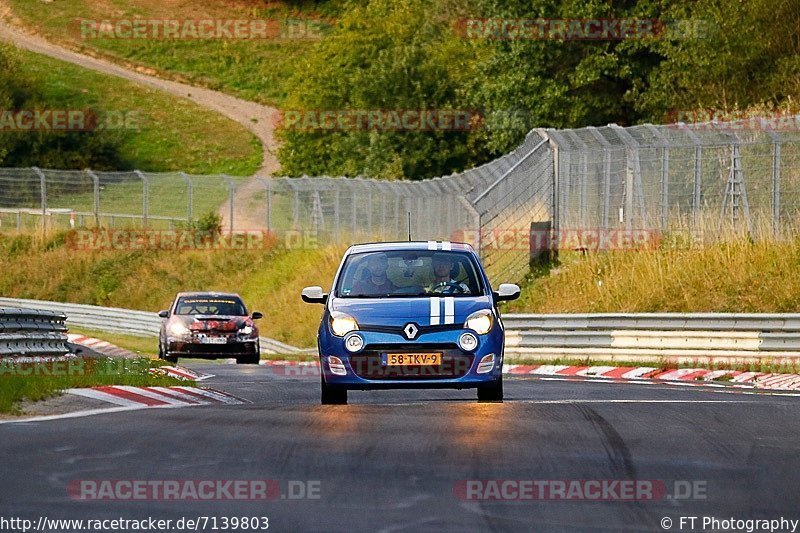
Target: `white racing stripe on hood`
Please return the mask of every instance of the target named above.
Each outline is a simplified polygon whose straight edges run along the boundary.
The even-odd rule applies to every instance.
[[[430,326],[440,325],[440,297],[430,297]]]
[[[446,324],[454,324],[454,297],[444,297],[444,313],[445,317],[444,322]]]

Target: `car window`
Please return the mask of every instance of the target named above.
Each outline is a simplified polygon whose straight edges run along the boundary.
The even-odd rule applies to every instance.
[[[217,315],[240,316],[247,316],[246,308],[241,300],[236,298],[202,297],[182,297],[177,301],[175,314],[180,315]]]
[[[389,252],[371,252],[351,254],[347,259],[338,280],[336,291],[337,297],[367,298],[372,297],[406,297],[443,295],[452,296],[473,296],[482,294],[482,286],[475,262],[470,254],[461,252],[425,251],[391,251]]]

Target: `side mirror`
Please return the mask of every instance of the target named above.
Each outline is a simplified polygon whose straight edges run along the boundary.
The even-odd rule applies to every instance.
[[[301,295],[304,302],[309,303],[318,303],[323,304],[327,302],[328,295],[324,293],[321,287],[317,286],[311,286],[303,289]]]
[[[251,317],[253,320],[257,320],[263,318],[263,314],[261,312],[255,311],[254,311],[251,316]]]
[[[158,316],[161,318],[168,318],[169,316],[169,311],[167,310],[163,310],[158,312]]]
[[[500,285],[498,289],[494,294],[494,298],[496,302],[505,301],[510,301],[519,298],[521,290],[519,286],[515,284],[509,284],[505,283]]]

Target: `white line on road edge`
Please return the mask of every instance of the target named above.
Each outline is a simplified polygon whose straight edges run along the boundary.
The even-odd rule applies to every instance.
[[[28,418],[0,420],[0,424],[41,422],[62,419],[79,418],[109,413],[132,411],[147,409],[170,409],[186,407],[193,407],[190,405],[175,405],[153,406],[137,405],[94,409],[56,415],[47,415]]]

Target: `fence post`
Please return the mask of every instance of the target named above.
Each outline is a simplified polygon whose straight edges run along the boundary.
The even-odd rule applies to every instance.
[[[340,205],[340,188],[335,186],[334,191],[334,239],[336,243],[340,242],[340,227],[341,223],[340,218],[341,214]]]
[[[367,222],[368,234],[371,241],[373,232],[373,197],[372,190],[375,185],[371,182],[365,182],[367,189],[368,198],[367,201]]]
[[[265,194],[265,217],[266,231],[269,236],[271,229],[271,179],[265,179],[257,176],[256,180],[264,186]]]
[[[90,169],[86,169],[85,172],[92,178],[93,182],[93,212],[95,219],[95,227],[100,228],[99,209],[99,179],[97,175]]]
[[[234,212],[235,202],[234,198],[235,194],[235,184],[229,176],[222,174],[222,178],[226,181],[228,187],[229,197],[229,234],[232,235],[234,230]]]
[[[772,138],[772,216],[773,236],[778,237],[781,232],[780,224],[781,214],[781,136],[776,132],[767,126],[766,120],[762,118],[761,121],[762,129]]]
[[[193,181],[185,172],[180,172],[180,175],[187,185],[187,221],[190,225],[193,221]]]
[[[660,211],[661,225],[661,229],[664,233],[668,228],[669,200],[669,170],[670,148],[668,139],[656,127],[651,124],[645,124],[645,127],[660,141],[662,152],[661,177],[661,207]]]
[[[603,147],[604,161],[603,188],[603,219],[602,228],[605,233],[608,230],[610,217],[610,189],[611,167],[611,147],[610,142],[603,137],[593,126],[586,128]]]
[[[135,170],[134,172],[142,181],[143,192],[142,209],[142,220],[143,228],[148,228],[149,204],[149,186],[148,179],[140,170]]]
[[[565,132],[569,139],[574,143],[581,148],[581,162],[580,181],[578,187],[578,196],[579,224],[581,228],[586,228],[586,213],[587,207],[586,203],[587,189],[588,161],[588,147],[572,129]]]
[[[697,235],[697,232],[700,227],[701,186],[702,184],[702,146],[701,141],[696,134],[683,123],[678,123],[679,128],[686,133],[691,140],[695,149],[694,172],[694,182],[692,208],[693,214],[693,234]]]
[[[36,173],[39,178],[40,182],[40,197],[42,217],[42,239],[44,240],[46,237],[46,225],[47,227],[46,219],[47,209],[46,186],[46,178],[43,172],[37,167],[32,167],[32,170]]]
[[[626,228],[629,232],[631,230],[634,216],[634,204],[638,209],[641,229],[648,225],[643,186],[641,174],[640,145],[632,135],[623,128],[616,124],[608,124],[615,131],[626,146],[626,204],[625,208],[628,214],[625,215]]]

